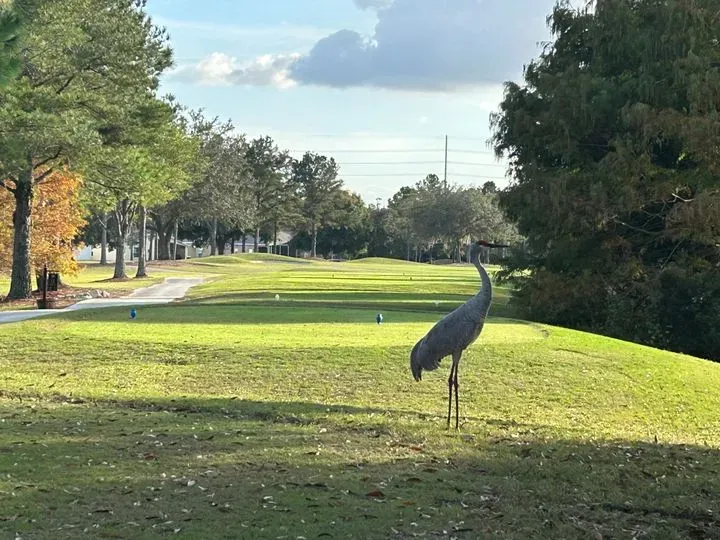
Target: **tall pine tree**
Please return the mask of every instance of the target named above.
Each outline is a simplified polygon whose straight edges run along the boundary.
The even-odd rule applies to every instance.
[[[533,319],[593,330],[695,354],[718,357],[720,346],[720,280],[718,274],[720,231],[720,182],[717,177],[720,166],[720,48],[717,43],[720,27],[715,0],[605,0],[592,12],[558,5],[551,18],[555,42],[525,69],[524,84],[508,83],[499,113],[492,118],[496,154],[509,157],[515,181],[501,196],[501,202],[528,240],[529,252],[517,257],[509,269],[519,284],[518,299]],[[676,309],[681,297],[686,309]]]

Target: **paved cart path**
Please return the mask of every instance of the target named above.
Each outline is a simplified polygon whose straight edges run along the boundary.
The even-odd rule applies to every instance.
[[[0,324],[18,322],[39,317],[85,309],[93,309],[125,306],[129,308],[147,305],[159,305],[166,304],[185,297],[189,289],[204,282],[203,278],[168,278],[162,283],[138,290],[128,296],[120,298],[110,299],[103,298],[84,300],[63,309],[6,311],[0,313]]]

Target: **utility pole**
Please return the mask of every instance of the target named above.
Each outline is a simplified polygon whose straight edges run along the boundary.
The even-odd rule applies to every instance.
[[[446,134],[445,139],[445,150],[444,171],[444,184],[447,189],[447,179],[448,157],[448,137]]]

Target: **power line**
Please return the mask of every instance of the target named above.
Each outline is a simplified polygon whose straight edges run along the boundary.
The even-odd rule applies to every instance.
[[[339,138],[352,139],[388,139],[407,140],[444,141],[445,136],[415,135],[409,135],[398,133],[385,133],[381,132],[363,133],[328,133],[296,131],[282,131],[283,135],[295,135],[310,138],[326,138],[335,139]],[[449,139],[464,141],[478,141],[487,142],[489,137],[454,136],[449,134]]]
[[[418,153],[443,152],[443,148],[434,148],[430,149],[326,149],[312,150],[312,152],[321,153]],[[449,153],[477,154],[482,155],[495,155],[494,152],[477,150],[459,150],[449,149]],[[290,153],[305,153],[309,151],[305,149],[301,150],[296,149],[294,150],[289,150]]]
[[[497,167],[506,168],[507,166],[503,164],[499,164],[475,163],[471,162],[453,161],[449,161],[448,163],[453,165],[472,166],[493,167]]]
[[[368,174],[340,174],[339,176],[344,178],[353,177],[417,177],[422,176],[422,174],[414,173],[389,173],[385,174],[377,173],[372,173]],[[509,177],[491,176],[476,174],[451,173],[451,177],[465,177],[483,179],[503,180],[507,180]]]
[[[314,150],[314,152],[323,153],[416,153],[439,152],[443,150],[435,148],[433,149],[328,149]],[[308,150],[288,150],[292,153],[304,153]]]
[[[377,162],[341,162],[343,166],[353,165],[354,166],[367,166],[376,165],[381,166],[394,165],[442,165],[444,161],[379,161]],[[501,167],[505,169],[506,165],[498,164],[480,163],[472,162],[452,161],[448,161],[449,165],[475,166],[486,167]]]

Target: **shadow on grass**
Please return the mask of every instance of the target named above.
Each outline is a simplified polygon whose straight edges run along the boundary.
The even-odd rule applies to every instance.
[[[146,400],[73,397],[61,394],[39,394],[35,392],[16,392],[0,390],[0,398],[25,403],[41,402],[140,413],[163,413],[201,415],[240,421],[255,421],[269,424],[316,425],[331,422],[338,431],[358,431],[354,426],[354,417],[362,417],[366,431],[380,430],[389,434],[387,422],[391,418],[421,422],[432,428],[436,426],[439,432],[445,432],[445,418],[437,415],[392,407],[372,407],[341,404],[328,404],[303,401],[260,401],[235,398],[192,398],[186,397]],[[462,421],[504,430],[512,430],[526,433],[546,431],[554,427],[544,425],[490,418],[462,415]],[[375,421],[369,417],[378,416]]]
[[[323,288],[315,291],[305,292],[297,292],[280,289],[275,291],[267,290],[261,290],[214,295],[197,299],[209,302],[219,301],[258,300],[273,300],[276,293],[283,299],[318,301],[326,300],[340,302],[370,302],[375,301],[380,302],[426,302],[431,303],[435,301],[442,302],[465,302],[470,296],[461,294],[425,293],[413,293],[370,291],[357,292],[347,289],[335,289]],[[412,308],[412,303],[407,305]]]
[[[145,537],[174,534],[188,538],[319,538],[384,538],[435,537],[523,539],[530,538],[718,538],[720,454],[717,449],[630,441],[584,442],[567,438],[548,440],[507,435],[499,425],[489,436],[448,433],[443,429],[419,431],[417,423],[404,424],[387,417],[350,417],[352,410],[318,404],[241,402],[230,407],[207,407],[203,401],[182,409],[137,407],[127,403],[57,405],[0,402],[3,429],[0,433],[0,469],[10,472],[0,479],[0,530],[30,538]]]
[[[351,324],[374,324],[377,312],[385,314],[383,324],[412,323],[435,323],[457,306],[446,302],[437,307],[431,306],[418,307],[414,310],[406,303],[346,303],[289,301],[285,302],[265,301],[259,300],[213,303],[207,303],[203,300],[176,303],[169,306],[143,306],[138,308],[138,320],[133,324],[214,324],[237,325],[280,324],[323,324],[328,323]],[[46,320],[53,319],[71,321],[126,321],[129,307],[81,310],[54,315]],[[504,311],[501,306],[494,307],[490,311],[492,324],[525,324],[501,315]]]

